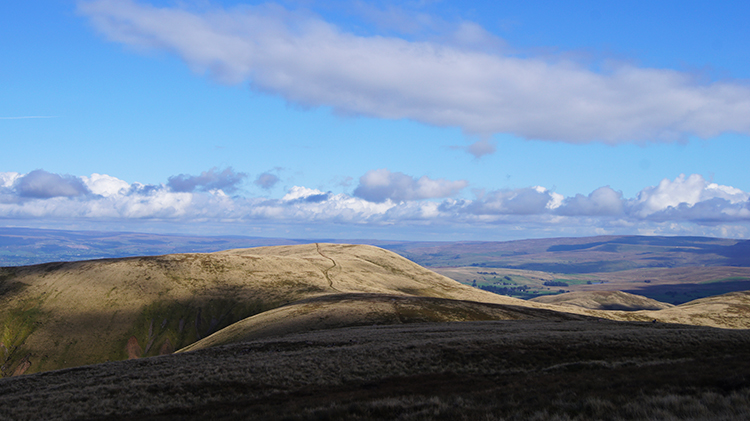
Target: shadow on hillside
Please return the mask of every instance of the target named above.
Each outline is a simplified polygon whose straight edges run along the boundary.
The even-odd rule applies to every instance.
[[[103,364],[0,380],[0,417],[11,419],[212,419],[303,420],[464,419],[554,419],[565,420],[624,419],[747,419],[750,414],[750,332],[665,324],[579,321],[550,322],[516,321],[425,324],[348,328],[289,335],[169,356]]]
[[[659,301],[677,305],[702,298],[724,294],[731,292],[744,291],[750,290],[750,280],[737,280],[735,281],[729,281],[701,284],[674,284],[645,286],[637,289],[623,290],[623,292],[644,296]]]

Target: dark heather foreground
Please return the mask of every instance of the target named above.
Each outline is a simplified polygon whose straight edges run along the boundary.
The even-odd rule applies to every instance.
[[[172,355],[101,364],[0,379],[0,419],[21,420],[91,419],[124,420],[244,419],[263,420],[509,420],[513,419],[562,420],[725,420],[750,419],[750,331],[654,323],[585,320],[472,322],[357,327],[297,334]]]

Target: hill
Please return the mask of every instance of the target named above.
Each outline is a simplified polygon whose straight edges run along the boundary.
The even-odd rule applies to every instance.
[[[3,377],[103,362],[168,354],[180,349],[195,349],[284,334],[362,325],[491,320],[581,320],[585,318],[631,321],[657,321],[743,329],[750,328],[750,296],[740,292],[657,311],[617,311],[531,302],[499,295],[467,286],[424,268],[392,252],[372,246],[336,244],[311,244],[231,250],[207,254],[185,254],[47,264],[0,269],[0,351]]]
[[[183,253],[205,253],[237,248],[283,245],[308,244],[310,240],[281,239],[237,236],[200,236],[157,234],[130,232],[90,231],[78,231],[4,227],[0,227],[0,266],[15,266],[30,265],[50,262],[75,261],[110,258],[135,257]]]
[[[569,320],[586,320],[586,316],[573,314],[541,308],[536,308],[522,302],[518,305],[498,304],[442,298],[359,293],[330,295],[303,300],[244,319],[225,328],[178,351],[183,352],[277,336],[293,333],[332,329],[345,327],[423,323],[510,320],[560,321]]]
[[[353,242],[378,246],[397,253],[417,263],[465,284],[472,285],[500,294],[525,299],[566,292],[620,290],[675,305],[701,298],[737,291],[750,290],[750,241],[744,240],[698,237],[619,236],[537,239],[502,242],[422,242],[382,241],[362,239],[345,241],[328,239],[309,240],[232,236],[214,237],[116,232],[65,231],[18,228],[0,228],[0,266],[14,266],[57,261],[78,261],[96,258],[112,258],[181,253],[205,253],[231,249],[266,246]]]
[[[519,300],[500,296],[466,286],[421,267],[393,253],[371,246],[310,244],[306,245],[233,250],[208,254],[186,254],[47,264],[0,269],[0,324],[3,330],[0,347],[3,357],[3,375],[29,373],[108,361],[171,353],[245,318],[301,300],[326,295],[348,293],[364,293],[445,298],[481,302],[518,304]]]
[[[610,272],[604,272],[580,274],[571,274],[490,267],[486,268],[470,267],[434,267],[430,269],[463,283],[505,295],[526,299],[569,292],[621,291],[676,305],[701,298],[750,289],[750,267],[708,266],[706,267],[646,268]]]
[[[703,298],[659,311],[643,311],[643,315],[653,316],[656,320],[667,323],[676,323],[717,327],[724,328],[746,329],[750,328],[748,320],[750,316],[750,290]]]
[[[287,334],[344,327],[434,322],[507,320],[532,321],[602,320],[669,323],[735,329],[750,329],[750,292],[736,292],[703,299],[677,306],[659,302],[635,295],[615,291],[571,294],[556,302],[547,302],[517,300],[500,303],[467,301],[426,297],[411,297],[369,294],[330,295],[297,302],[244,319],[184,348],[179,351],[188,351]]]
[[[473,242],[417,243],[394,244],[387,247],[424,266],[431,267],[478,267],[516,269],[569,274],[578,273],[612,272],[635,269],[716,266],[750,266],[750,241],[743,240],[702,237],[626,236],[598,236],[592,237],[535,239],[501,242]]]
[[[557,273],[584,273],[609,272],[643,268],[666,268],[719,266],[750,267],[750,241],[744,240],[701,237],[629,236],[607,236],[572,238],[531,239],[518,241],[466,242],[425,242],[383,241],[363,239],[293,239],[232,236],[195,236],[118,232],[72,231],[0,227],[0,266],[15,266],[60,261],[71,261],[184,253],[206,253],[229,249],[284,245],[297,245],[315,242],[332,243],[350,243],[374,245],[393,251],[423,266],[432,267],[488,267],[529,270]]]
[[[4,379],[0,379],[0,419],[262,419],[545,419],[742,419],[750,417],[750,291],[729,293],[674,306],[626,293],[593,291],[559,295],[547,303],[515,299],[464,285],[420,266],[392,252],[373,246],[319,243],[226,251],[46,264],[0,269],[0,352]]]
[[[618,310],[627,311],[650,310],[660,310],[673,307],[674,306],[644,297],[619,291],[593,291],[591,292],[578,292],[566,293],[550,296],[543,296],[532,299],[529,301],[567,306],[574,306],[591,309],[602,310]]]
[[[171,420],[390,420],[458,419],[601,420],[685,419],[696,420],[733,420],[750,418],[750,331],[648,323],[575,320],[559,321],[504,321],[366,326],[298,333],[165,356],[108,363],[0,379],[0,419],[53,420],[123,420],[146,419]]]

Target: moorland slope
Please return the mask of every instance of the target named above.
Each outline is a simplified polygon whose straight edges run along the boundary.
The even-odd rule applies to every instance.
[[[58,263],[0,269],[0,352],[3,376],[21,374],[116,360],[171,353],[245,318],[301,300],[330,294],[361,293],[429,297],[503,304],[518,304],[522,301],[471,288],[423,268],[396,254],[376,247],[332,244],[309,244],[235,250],[206,254],[187,254]]]
[[[392,252],[369,245],[317,244],[240,249],[206,254],[185,254],[48,264],[0,269],[0,350],[3,377],[126,359],[168,354],[180,349],[196,349],[285,334],[343,327],[426,322],[494,320],[581,320],[587,318],[632,321],[665,321],[718,327],[750,328],[750,294],[735,293],[661,310],[617,311],[531,302],[472,288],[424,268]]]
[[[147,419],[170,420],[393,420],[510,420],[734,420],[750,418],[750,331],[654,323],[575,320],[541,321],[503,321],[366,326],[299,333],[165,356],[115,362],[0,379],[0,419],[53,420],[124,420]]]
[[[589,292],[574,292],[542,296],[531,299],[528,301],[567,306],[574,306],[591,309],[604,310],[620,310],[627,311],[650,310],[660,310],[673,307],[673,305],[661,302],[644,297],[619,291],[593,291]]]

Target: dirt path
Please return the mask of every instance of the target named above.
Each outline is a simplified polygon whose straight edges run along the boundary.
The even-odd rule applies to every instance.
[[[324,275],[327,280],[329,284],[329,287],[335,291],[340,292],[342,292],[341,291],[334,287],[333,284],[330,274],[329,275],[330,270],[331,270],[338,266],[335,260],[328,256],[322,253],[319,243],[314,243],[316,244],[317,252],[323,257],[329,260],[333,263],[333,266],[323,270]]]

